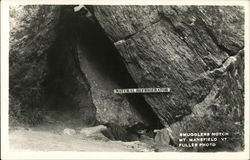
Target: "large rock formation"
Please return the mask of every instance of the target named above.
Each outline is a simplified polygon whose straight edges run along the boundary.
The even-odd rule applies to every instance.
[[[48,86],[48,94],[50,94],[52,105],[56,103],[59,107],[66,108],[71,107],[75,108],[79,111],[84,123],[94,125],[96,120],[100,124],[113,123],[118,125],[127,127],[132,126],[143,120],[143,118],[136,111],[124,95],[115,95],[112,90],[116,88],[121,88],[119,81],[116,78],[116,73],[120,71],[123,72],[121,67],[117,58],[118,54],[114,54],[113,45],[105,35],[99,25],[92,20],[88,15],[89,13],[86,8],[82,8],[79,12],[74,12],[73,6],[63,7],[61,18],[62,31],[56,42],[55,47],[49,55],[51,56],[50,63],[51,72],[47,80]],[[58,102],[54,100],[58,98]]]
[[[10,57],[10,107],[11,115],[15,116],[19,116],[19,120],[29,123],[33,123],[37,117],[40,111],[45,111],[76,112],[73,115],[80,120],[79,125],[94,125],[98,123],[104,124],[109,123],[129,127],[143,121],[147,124],[149,124],[148,120],[144,120],[141,114],[136,111],[128,100],[124,95],[117,95],[113,94],[113,89],[118,88],[122,88],[120,84],[126,85],[129,75],[119,61],[119,54],[115,54],[115,49],[103,32],[100,26],[89,17],[86,8],[74,13],[74,6],[15,6],[10,9],[11,13]],[[116,77],[123,80],[125,84],[118,81]],[[121,74],[120,78],[115,73]]]
[[[107,123],[122,126],[132,126],[140,122],[158,127],[162,124],[168,127],[169,135],[174,144],[181,132],[206,132],[221,131],[228,132],[242,141],[244,113],[244,11],[242,7],[226,6],[102,6],[81,6],[74,10],[74,6],[12,6],[10,15],[10,111],[15,111],[16,106],[22,108],[20,113],[12,113],[24,117],[22,110],[30,108],[33,113],[34,108],[55,109],[68,111],[73,109],[82,119],[81,123],[88,125],[94,125],[98,123]],[[163,93],[125,96],[113,94],[114,88],[152,87],[171,87],[171,93]]]
[[[25,112],[27,108],[33,108],[30,110],[35,110],[35,108],[43,107],[43,102],[42,100],[44,91],[40,85],[44,79],[44,77],[47,73],[48,69],[47,64],[47,50],[51,45],[55,39],[56,35],[56,24],[58,23],[60,12],[60,7],[56,6],[45,6],[34,5],[30,6],[10,6],[10,42],[9,61],[10,97],[10,116],[16,116],[20,119],[26,121],[32,121],[32,118],[27,115],[31,114]]]
[[[84,11],[84,7],[83,9],[74,14],[79,19],[75,20],[79,22],[75,29],[77,33],[75,34],[77,41],[75,41],[76,49],[75,55],[79,62],[79,66],[82,73],[85,75],[89,85],[89,89],[91,94],[93,103],[96,110],[96,120],[103,124],[108,123],[114,123],[121,126],[132,126],[142,121],[142,117],[136,113],[136,111],[124,95],[113,94],[113,90],[117,88],[121,88],[121,83],[116,78],[122,73],[118,73],[119,71],[123,72],[120,64],[119,63],[120,60],[117,58],[118,54],[114,55],[113,45],[105,35],[102,30],[101,27],[90,18],[86,17],[87,14],[90,14],[86,8],[85,11],[87,11],[85,16],[81,16]]]
[[[208,6],[94,6],[93,11],[97,19],[120,53],[129,72],[139,87],[171,87],[171,93],[151,94],[144,94],[145,99],[165,126],[172,125],[172,129],[176,131],[172,134],[173,138],[178,138],[178,132],[193,132],[211,130],[230,131],[234,133],[240,127],[242,132],[244,105],[244,42],[244,10],[240,7],[228,6],[224,7]],[[233,127],[223,128],[224,123],[228,123]],[[211,123],[204,123],[209,120]],[[202,123],[199,125],[193,122]]]

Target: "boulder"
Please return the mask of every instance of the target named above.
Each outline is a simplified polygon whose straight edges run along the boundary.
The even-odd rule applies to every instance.
[[[155,143],[160,146],[169,146],[170,142],[170,134],[168,128],[164,128],[159,130],[154,130],[154,134],[155,132],[156,134],[154,138]]]
[[[148,94],[144,94],[144,98],[164,125],[173,131],[172,138],[177,144],[180,132],[187,132],[204,131],[211,132],[221,130],[229,132],[235,138],[243,144],[244,104],[244,13],[244,9],[239,6],[94,6],[93,12],[97,20],[113,42],[123,59],[128,70],[138,87],[144,88],[165,87],[171,87],[171,93]],[[240,130],[241,136],[235,135],[237,130]],[[234,123],[239,122],[240,126]]]

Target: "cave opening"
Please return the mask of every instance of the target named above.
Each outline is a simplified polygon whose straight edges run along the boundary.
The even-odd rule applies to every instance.
[[[85,116],[90,116],[84,119],[90,122],[89,123],[96,124],[95,118],[96,109],[93,104],[93,100],[91,98],[90,88],[87,77],[82,72],[79,66],[79,60],[76,52],[77,45],[83,46],[88,52],[86,59],[94,65],[97,69],[119,85],[120,88],[137,88],[136,84],[129,73],[119,53],[111,40],[107,36],[99,24],[94,17],[86,17],[86,10],[75,12],[74,13],[73,6],[64,6],[62,9],[60,21],[58,26],[59,30],[59,34],[55,42],[50,49],[48,56],[48,63],[49,73],[45,82],[44,83],[46,90],[47,101],[49,109],[67,112],[74,111],[81,114],[78,115],[83,117],[82,113],[78,110],[83,110]],[[142,116],[145,121],[150,125],[148,126],[151,130],[163,127],[159,119],[150,106],[141,94],[130,94],[126,95],[129,102],[135,111]],[[132,128],[128,128],[128,132],[132,132],[136,132]],[[78,108],[79,103],[84,103],[82,108]],[[85,113],[87,109],[89,112]]]

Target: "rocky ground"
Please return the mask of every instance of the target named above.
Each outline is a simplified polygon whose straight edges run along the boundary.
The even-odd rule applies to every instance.
[[[63,151],[96,152],[150,152],[155,151],[152,143],[137,141],[126,142],[120,141],[111,141],[100,132],[100,130],[96,131],[96,127],[70,128],[65,128],[67,125],[58,122],[54,124],[48,124],[40,125],[37,127],[13,127],[9,130],[9,134],[10,150],[13,151]]]
[[[80,125],[78,118],[73,118],[77,113],[68,113],[58,112],[56,113],[48,113],[43,123],[39,125],[35,126],[31,126],[20,124],[21,123],[12,124],[9,130],[9,134],[10,150],[15,151],[75,151],[84,152],[82,151],[91,152],[151,152],[176,151],[176,148],[175,148],[165,144],[169,144],[169,138],[163,145],[163,142],[159,142],[159,138],[151,138],[146,135],[139,136],[140,138],[128,141],[129,140],[111,140],[105,136],[104,132],[110,129],[104,125],[99,125],[91,127]]]
[[[58,132],[54,130],[48,131],[44,131],[44,127],[40,127],[36,128],[28,128],[30,129],[21,128],[15,129],[10,131],[10,150],[15,151],[73,151],[86,152],[84,151],[91,152],[129,152],[153,151],[146,145],[137,141],[135,142],[108,141],[106,140],[97,140],[90,138],[85,138],[80,134],[66,135],[62,133]],[[47,127],[52,127],[51,125]]]

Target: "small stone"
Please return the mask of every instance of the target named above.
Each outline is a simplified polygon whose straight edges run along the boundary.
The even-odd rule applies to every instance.
[[[68,135],[72,135],[76,134],[76,131],[73,129],[67,128],[63,130],[63,134]]]
[[[95,134],[101,133],[103,131],[107,130],[107,127],[103,125],[98,125],[98,126],[83,128],[81,129],[80,132],[82,134],[85,136],[91,136]]]

